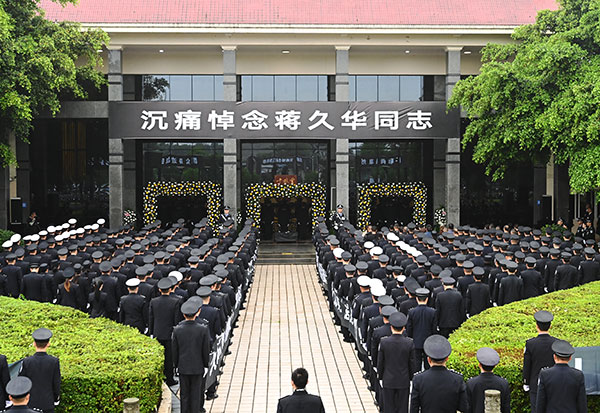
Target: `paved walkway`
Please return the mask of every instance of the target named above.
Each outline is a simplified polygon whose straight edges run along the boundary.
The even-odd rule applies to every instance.
[[[367,389],[368,384],[363,378],[359,362],[350,344],[344,342],[331,318],[326,300],[318,283],[314,265],[259,265],[256,270],[255,279],[246,303],[246,309],[241,313],[231,348],[232,354],[226,357],[224,370],[218,390],[218,398],[205,404],[205,408],[211,413],[234,412],[247,413],[275,412],[278,398],[292,393],[290,373],[294,368],[302,366],[309,371],[308,392],[322,396],[326,413],[339,412],[377,412],[371,393]]]

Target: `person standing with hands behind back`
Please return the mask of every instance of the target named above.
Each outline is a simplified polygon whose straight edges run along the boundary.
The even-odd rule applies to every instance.
[[[308,382],[308,372],[303,368],[298,368],[292,372],[292,386],[294,390],[294,394],[279,399],[277,409],[277,413],[326,413],[321,399],[319,396],[308,394],[305,388]]]

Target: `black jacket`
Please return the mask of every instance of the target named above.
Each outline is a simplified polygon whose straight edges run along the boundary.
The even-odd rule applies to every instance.
[[[9,371],[7,360],[5,355],[0,355],[0,403],[8,401],[8,395],[5,390],[7,385],[10,380],[10,376]]]
[[[434,309],[426,305],[418,305],[417,307],[413,308],[409,311],[407,325],[407,335],[412,338],[416,349],[423,349],[424,341],[431,335],[435,334],[437,329],[436,314]]]
[[[26,299],[33,300],[41,302],[45,301],[46,293],[47,290],[44,275],[37,273],[29,273],[23,277],[22,288],[22,292]]]
[[[491,299],[489,285],[485,284],[482,282],[474,282],[468,286],[466,294],[466,312],[471,316],[478,314],[491,306]]]
[[[21,368],[19,375],[28,377],[32,382],[32,388],[30,394],[29,407],[44,410],[50,410],[54,409],[54,403],[59,401],[61,382],[60,364],[58,358],[51,356],[44,352],[36,352],[35,354],[24,359]]]
[[[556,291],[571,288],[577,285],[580,277],[577,268],[569,264],[564,264],[557,267],[554,279],[554,290]]]
[[[511,303],[515,301],[521,300],[523,297],[523,280],[515,275],[510,275],[503,278],[500,282],[498,298],[497,305],[502,305]]]
[[[523,375],[524,383],[530,386],[530,391],[537,392],[537,388],[538,376],[541,369],[545,367],[549,367],[554,365],[553,352],[551,347],[555,340],[557,339],[548,334],[541,334],[536,337],[527,340],[524,353],[523,370]]]
[[[371,352],[371,356],[372,362],[374,367],[377,367],[379,346],[382,339],[392,335],[391,327],[390,324],[384,324],[381,326],[376,328],[373,333],[371,339],[370,343],[367,343],[367,348],[369,348]]]
[[[582,284],[591,282],[596,281],[600,279],[600,263],[592,259],[593,260],[586,260],[580,262],[579,267],[580,276],[579,283]]]
[[[452,288],[438,293],[436,299],[436,311],[439,328],[455,328],[461,325],[465,318],[465,313],[463,305],[463,298],[459,291]]]
[[[456,411],[466,412],[468,409],[468,400],[465,383],[461,375],[442,366],[432,366],[431,368],[414,376],[411,396],[410,409],[410,413],[456,413]]]
[[[157,340],[170,340],[172,335],[173,327],[178,324],[182,317],[180,312],[181,300],[173,295],[161,295],[161,296],[154,298],[150,301],[149,314],[149,334],[154,336]]]
[[[416,371],[415,347],[412,339],[398,334],[392,334],[391,336],[382,338],[379,346],[377,367],[379,380],[382,380],[384,388],[398,389],[408,389]]]
[[[324,413],[325,411],[321,398],[318,396],[309,394],[304,390],[296,390],[293,394],[279,399],[277,409],[277,413]]]
[[[144,296],[136,293],[132,294],[121,297],[119,308],[119,321],[124,324],[137,328],[143,334],[148,324],[148,318],[147,303]]]
[[[543,294],[544,282],[540,272],[534,269],[527,269],[521,272],[521,277],[523,281],[523,298],[529,298],[537,296]]]
[[[510,389],[507,380],[490,372],[485,372],[468,380],[466,385],[469,402],[469,413],[485,413],[485,390],[491,389],[501,391],[501,413],[510,413]]]
[[[219,310],[215,308],[208,305],[203,305],[201,308],[200,313],[198,317],[203,319],[207,321],[210,330],[211,342],[215,340],[217,335],[218,335],[223,331],[224,325],[222,325],[220,317]]]
[[[204,375],[204,369],[209,367],[210,345],[210,334],[208,328],[200,324],[193,320],[183,320],[173,330],[172,344],[173,358],[174,366],[178,368],[180,374],[189,375]]]
[[[14,298],[17,298],[21,292],[22,272],[21,268],[15,265],[8,265],[2,268],[2,272],[7,276],[6,287],[6,291],[8,295]]]
[[[560,413],[564,412],[583,413],[587,412],[587,403],[584,376],[582,372],[565,364],[556,364],[555,366],[541,370],[539,376],[536,413]]]

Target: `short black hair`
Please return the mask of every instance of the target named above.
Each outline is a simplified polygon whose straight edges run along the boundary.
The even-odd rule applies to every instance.
[[[492,372],[495,366],[488,366],[481,364],[480,364],[482,368],[485,372]]]
[[[552,322],[537,322],[536,320],[536,323],[538,327],[541,331],[547,331],[550,329],[551,323]]]
[[[298,390],[299,389],[303,389],[306,387],[308,380],[308,374],[307,370],[301,367],[296,369],[292,372],[292,381]]]

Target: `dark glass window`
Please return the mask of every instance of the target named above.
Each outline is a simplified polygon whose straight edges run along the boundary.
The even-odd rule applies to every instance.
[[[223,75],[123,75],[123,99],[126,101],[223,101]]]
[[[433,100],[433,96],[430,97],[425,95],[426,78],[431,76],[411,76],[389,75],[351,75],[349,78],[349,101],[412,101]]]
[[[72,216],[84,222],[91,222],[108,215],[108,122],[105,118],[101,120],[83,119],[79,120],[69,119],[67,120],[40,120],[35,122],[35,128],[30,138],[31,182],[31,211],[36,211],[43,226],[65,221]]]
[[[328,101],[328,76],[318,75],[241,75],[241,101]]]
[[[142,142],[143,170],[143,184],[153,181],[210,181],[222,183],[223,179],[223,142]]]

